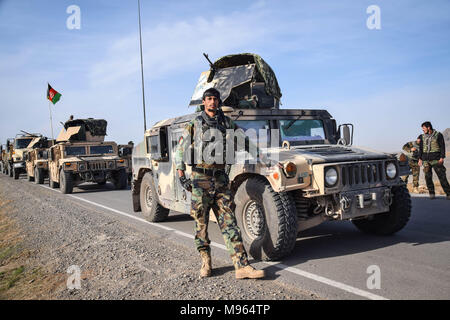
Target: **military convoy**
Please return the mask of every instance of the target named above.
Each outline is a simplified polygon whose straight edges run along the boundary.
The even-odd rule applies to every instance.
[[[351,220],[356,227],[364,232],[383,235],[392,234],[403,228],[409,220],[411,208],[410,196],[400,177],[409,169],[406,163],[399,162],[395,155],[352,146],[353,138],[353,125],[347,124],[337,125],[336,120],[325,110],[279,109],[281,93],[274,72],[262,58],[254,54],[237,54],[223,57],[212,64],[210,70],[202,73],[189,105],[201,110],[201,95],[206,89],[213,87],[220,91],[223,105],[222,109],[239,127],[252,133],[262,130],[267,132],[266,138],[258,139],[272,141],[271,147],[265,149],[282,165],[268,168],[261,163],[248,161],[232,165],[229,177],[235,201],[235,214],[248,252],[256,259],[276,260],[290,253],[294,247],[299,233],[326,221]],[[175,170],[174,152],[185,125],[199,114],[193,113],[161,121],[145,132],[144,141],[137,145],[133,154],[132,202],[134,211],[141,211],[144,217],[153,222],[164,221],[171,210],[190,213],[190,194],[181,186]],[[189,177],[192,169],[188,165],[186,173]]]
[[[118,155],[118,145],[114,142],[105,142],[104,138],[106,134],[107,120],[90,118],[88,119],[81,119],[69,120],[64,124],[64,128],[56,139],[56,144],[48,149],[48,166],[49,184],[51,188],[55,188],[60,187],[61,192],[65,194],[72,193],[73,187],[84,182],[93,182],[103,186],[108,180],[112,181],[116,189],[123,189],[127,187],[127,161]]]
[[[349,220],[363,232],[385,235],[392,234],[402,229],[409,220],[411,209],[410,195],[400,177],[410,171],[407,162],[397,160],[396,155],[353,146],[353,125],[340,124],[324,109],[280,109],[281,92],[274,72],[262,58],[255,54],[237,54],[223,57],[212,63],[210,70],[202,73],[189,104],[196,109],[194,113],[158,122],[145,132],[144,141],[135,147],[131,156],[132,144],[118,145],[114,142],[105,142],[107,122],[102,119],[72,119],[66,122],[56,142],[35,134],[18,135],[15,139],[9,139],[1,149],[1,170],[18,180],[19,173],[27,173],[27,178],[41,184],[47,176],[51,188],[60,187],[62,193],[71,193],[74,186],[84,182],[93,182],[102,185],[110,179],[118,190],[126,187],[128,178],[132,172],[132,202],[134,211],[141,211],[145,218],[153,222],[164,221],[171,210],[189,214],[191,208],[190,193],[182,187],[175,170],[174,152],[185,127],[202,109],[202,93],[212,86],[221,92],[222,109],[268,157],[279,164],[269,167],[249,155],[249,150],[238,150],[236,158],[243,155],[245,160],[233,163],[229,172],[230,186],[234,194],[236,218],[248,252],[256,259],[276,260],[290,253],[294,247],[299,233],[327,221]],[[190,176],[192,167],[188,166],[185,175]],[[191,155],[190,149],[184,156]]]

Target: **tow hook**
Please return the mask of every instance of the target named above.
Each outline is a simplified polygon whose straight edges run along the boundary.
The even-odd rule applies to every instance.
[[[384,192],[383,197],[383,201],[386,206],[391,206],[393,200],[392,198],[392,194],[389,189],[386,189]]]
[[[340,200],[340,206],[342,211],[345,212],[350,208],[351,203],[350,199],[347,196],[343,195]]]

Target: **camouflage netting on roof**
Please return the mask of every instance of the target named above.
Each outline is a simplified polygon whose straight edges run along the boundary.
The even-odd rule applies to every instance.
[[[251,64],[256,64],[256,68],[259,73],[262,77],[265,84],[266,93],[279,99],[281,98],[282,94],[276,78],[275,74],[272,69],[259,55],[250,53],[243,53],[241,54],[234,54],[225,56],[220,58],[214,62],[214,68],[220,69],[235,66]]]
[[[90,132],[92,136],[105,136],[106,134],[107,125],[107,121],[103,119],[76,119],[74,120],[70,120],[65,123],[64,127],[66,130],[70,127],[82,126],[83,125],[85,126],[85,130]]]

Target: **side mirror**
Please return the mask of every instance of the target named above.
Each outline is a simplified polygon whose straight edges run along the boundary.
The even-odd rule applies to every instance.
[[[338,144],[342,144],[348,146],[349,146],[353,144],[353,133],[354,129],[353,124],[341,124],[343,125],[339,125],[338,130],[340,138],[338,141]],[[341,132],[341,127],[342,129],[342,135]]]

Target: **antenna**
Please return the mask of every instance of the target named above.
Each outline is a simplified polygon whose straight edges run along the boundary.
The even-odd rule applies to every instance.
[[[141,68],[141,72],[142,92],[143,107],[144,123],[144,131],[146,131],[146,110],[145,103],[144,84],[143,64],[142,44],[141,27],[141,21],[140,4],[140,0],[138,0],[138,5],[139,25],[139,29],[140,49],[140,54]]]

